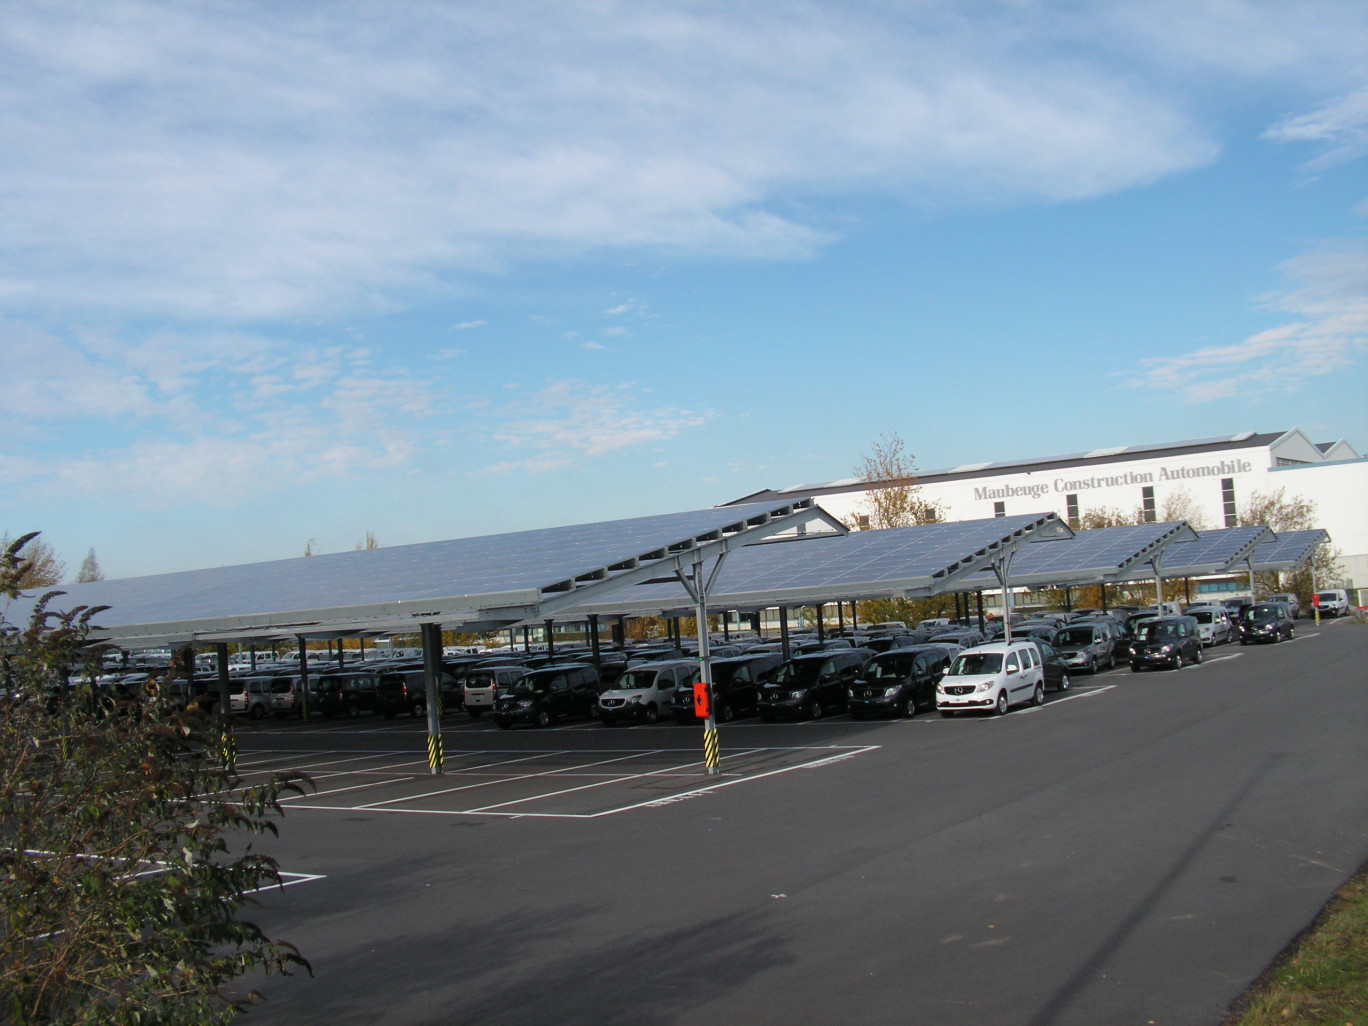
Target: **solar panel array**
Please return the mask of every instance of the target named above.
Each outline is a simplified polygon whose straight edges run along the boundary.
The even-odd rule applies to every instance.
[[[1077,531],[1074,537],[1055,541],[1041,541],[1017,551],[1010,568],[1010,582],[1015,586],[1070,586],[1120,578],[1132,571],[1140,572],[1137,564],[1147,566],[1147,560],[1156,552],[1176,543],[1177,539],[1195,537],[1184,522],[1129,525]],[[957,590],[991,589],[999,586],[996,576],[989,572],[962,583]]]
[[[578,577],[611,576],[607,570],[637,558],[658,559],[669,549],[748,521],[811,506],[810,502],[773,502],[359,551],[66,586],[56,606],[109,605],[96,621],[111,632],[138,625],[193,624],[196,631],[240,626],[243,618],[268,620],[301,612],[327,611],[336,618],[358,608],[397,605],[421,609],[426,602],[482,608],[501,604],[536,603],[546,590],[561,588]],[[12,623],[25,620],[32,597],[15,603],[7,615]]]
[[[1253,556],[1253,570],[1258,571],[1292,571],[1300,568],[1311,560],[1318,546],[1330,540],[1327,532],[1321,529],[1279,532],[1275,539],[1263,541],[1255,550]]]
[[[1235,567],[1249,556],[1261,542],[1274,538],[1273,532],[1264,525],[1249,526],[1205,531],[1194,541],[1176,543],[1165,552],[1162,565],[1164,575],[1174,577],[1190,577],[1224,572]]]
[[[958,575],[976,572],[991,557],[1044,533],[1068,532],[1054,513],[855,532],[847,536],[796,542],[769,542],[740,548],[728,556],[710,593],[710,609],[759,609],[777,605],[799,605],[843,599],[885,597],[945,590]],[[576,608],[573,615],[626,613],[689,609],[691,600],[678,582],[658,582],[633,586]]]

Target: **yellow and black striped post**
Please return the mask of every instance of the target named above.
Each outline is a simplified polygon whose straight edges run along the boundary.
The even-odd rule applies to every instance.
[[[717,729],[713,726],[704,730],[704,750],[706,771],[708,775],[715,775],[719,772],[720,762],[720,747]]]
[[[429,734],[427,741],[429,770],[433,774],[442,774],[444,755],[442,738],[440,734]]]

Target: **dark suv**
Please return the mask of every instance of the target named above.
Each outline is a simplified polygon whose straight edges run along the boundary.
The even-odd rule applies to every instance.
[[[420,668],[407,668],[380,673],[377,684],[379,711],[387,718],[393,718],[403,711],[416,718],[426,715],[427,703],[425,672]],[[462,687],[456,676],[444,669],[439,676],[439,712],[459,710],[462,704]]]
[[[1295,629],[1290,607],[1282,602],[1264,602],[1245,607],[1240,613],[1238,623],[1241,646],[1255,642],[1277,642],[1295,637]]]
[[[739,715],[753,715],[757,710],[759,687],[771,678],[773,672],[782,662],[782,656],[776,652],[712,660],[714,715],[717,722],[729,722]],[[686,724],[697,722],[693,710],[692,688],[677,688],[672,701],[671,712],[677,723]]]
[[[934,644],[885,652],[872,658],[848,690],[847,701],[852,719],[860,720],[867,714],[891,714],[907,717],[922,709],[935,708],[935,688],[947,670],[951,659],[950,650]]]
[[[1204,656],[1197,621],[1191,616],[1157,617],[1136,623],[1131,647],[1131,668],[1134,673],[1146,667],[1167,665],[1180,670],[1186,661],[1201,663]]]
[[[852,649],[839,652],[826,652],[796,657],[780,665],[775,671],[770,681],[761,687],[758,708],[761,718],[770,723],[779,717],[802,717],[818,720],[827,710],[845,708],[849,689],[874,653],[866,649]]]
[[[547,726],[563,717],[574,716],[593,717],[599,693],[599,679],[594,667],[576,663],[550,666],[530,672],[516,681],[496,698],[490,715],[500,728],[507,729],[520,721],[539,726]]]

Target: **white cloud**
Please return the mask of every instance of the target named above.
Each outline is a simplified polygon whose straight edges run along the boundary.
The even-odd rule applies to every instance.
[[[87,3],[10,4],[0,25],[0,138],[0,294],[7,303],[147,311],[231,320],[385,307],[465,273],[498,271],[519,258],[567,255],[598,247],[648,247],[669,253],[802,258],[834,236],[813,202],[837,193],[876,192],[931,204],[1071,200],[1123,189],[1211,161],[1219,143],[1200,122],[1200,108],[1228,82],[1261,78],[1329,96],[1361,70],[1348,41],[1355,6],[1215,2],[1131,5],[884,6],[812,3],[774,12],[734,5],[554,4],[328,6],[316,4],[171,5],[133,0]]]
[[[486,472],[507,474],[515,471],[536,473],[569,465],[578,460],[673,438],[685,429],[700,426],[710,418],[710,413],[673,407],[643,409],[632,386],[596,386],[577,381],[557,381],[495,413],[499,425],[491,434],[492,443],[516,451],[516,458],[500,461],[485,468]]]
[[[604,311],[604,314],[610,316],[614,316],[622,314],[631,309],[631,304],[623,303],[610,308]]]
[[[1368,153],[1368,88],[1341,97],[1310,112],[1284,119],[1265,131],[1262,138],[1281,143],[1308,142],[1324,144],[1322,153],[1307,163],[1307,170],[1318,171],[1347,162]]]
[[[460,331],[468,330],[484,326],[487,322],[484,320],[473,320],[453,325],[451,330]]]
[[[590,340],[583,343],[583,349],[591,351],[608,351],[608,347],[594,341]]]
[[[1206,347],[1175,356],[1142,359],[1128,385],[1176,393],[1192,404],[1230,397],[1285,393],[1297,390],[1313,377],[1339,372],[1368,355],[1368,239],[1330,244],[1281,265],[1288,286],[1263,298],[1266,308],[1294,315],[1295,319],[1232,344]]]
[[[600,334],[609,337],[621,337],[631,335],[629,329],[621,326],[614,326],[606,328],[600,329]]]

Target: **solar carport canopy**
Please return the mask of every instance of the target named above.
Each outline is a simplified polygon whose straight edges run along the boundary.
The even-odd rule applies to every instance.
[[[755,610],[778,606],[810,605],[848,599],[926,596],[953,589],[956,582],[1040,537],[1068,537],[1069,528],[1053,512],[868,531],[808,540],[778,540],[737,549],[728,556],[709,589],[709,608]],[[692,600],[677,582],[655,580],[577,605],[571,614],[638,615],[679,612],[693,615]]]
[[[1312,559],[1318,546],[1329,540],[1328,533],[1322,529],[1279,532],[1275,538],[1264,539],[1252,553],[1252,569],[1257,572],[1290,571],[1299,569]]]
[[[1262,525],[1203,531],[1195,540],[1173,544],[1165,554],[1163,566],[1164,574],[1169,577],[1192,577],[1224,573],[1240,566],[1261,544],[1274,538],[1273,532]]]
[[[1018,550],[1010,566],[1010,582],[1013,587],[1065,587],[1114,581],[1152,574],[1151,562],[1184,540],[1197,537],[1186,523],[1181,522],[1151,523],[1082,530],[1070,537],[1034,544]],[[995,589],[1001,586],[993,573],[982,573],[957,584],[954,590]]]
[[[52,608],[104,605],[111,607],[96,617],[97,637],[127,645],[240,640],[296,633],[308,635],[347,630],[413,631],[424,622],[474,630],[544,617],[590,593],[666,572],[701,555],[819,520],[837,532],[845,529],[808,498],[579,525],[66,586]],[[25,621],[38,593],[24,594],[6,614],[12,624]]]

